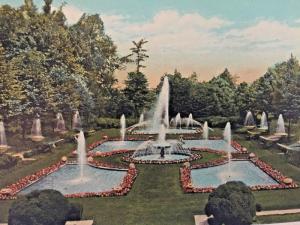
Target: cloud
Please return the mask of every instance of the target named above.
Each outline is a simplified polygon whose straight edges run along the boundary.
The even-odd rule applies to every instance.
[[[76,7],[72,5],[68,4],[64,6],[62,10],[66,17],[67,21],[67,23],[71,25],[77,22],[83,14],[84,12]],[[52,6],[52,11],[58,10],[58,7],[54,6]]]
[[[296,56],[300,54],[300,26],[296,25],[292,26],[281,21],[260,19],[247,26],[235,26],[238,21],[231,21],[218,17],[205,17],[198,13],[180,13],[175,10],[166,10],[159,12],[150,19],[142,22],[133,22],[129,15],[111,15],[105,14],[100,16],[104,22],[106,31],[116,43],[120,53],[124,55],[129,53],[129,49],[132,45],[131,41],[146,38],[149,42],[145,46],[148,50],[150,57],[145,63],[148,66],[144,70],[150,80],[150,85],[155,86],[159,80],[160,76],[167,72],[171,72],[176,68],[188,75],[195,71],[200,75],[200,79],[206,80],[219,73],[227,66],[233,74],[237,74],[242,81],[252,81],[263,74],[269,66],[286,59],[292,51]],[[127,75],[123,72],[117,77],[123,81]],[[129,71],[133,68],[129,66]]]
[[[83,13],[83,11],[82,11],[76,7],[72,5],[68,5],[67,3],[67,5],[63,7],[63,12],[65,15],[67,19],[67,21],[69,24],[73,24],[77,22],[79,20]]]

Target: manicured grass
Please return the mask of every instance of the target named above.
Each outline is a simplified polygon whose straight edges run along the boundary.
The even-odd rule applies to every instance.
[[[278,223],[286,222],[299,221],[300,221],[300,214],[287,214],[289,215],[285,215],[269,216],[262,216],[257,218],[257,223],[273,223],[275,220]]]
[[[132,189],[127,196],[119,197],[73,199],[70,201],[79,202],[84,206],[84,217],[95,220],[97,225],[114,225],[118,224],[127,225],[143,224],[148,225],[164,224],[181,225],[190,225],[194,224],[193,214],[203,214],[203,209],[207,201],[208,194],[183,194],[179,180],[179,169],[180,165],[137,165],[138,175]],[[285,157],[277,154],[277,150],[272,149],[266,150],[254,141],[246,141],[242,136],[236,135],[233,137],[250,150],[254,152],[263,160],[273,165],[273,167],[300,183],[300,169],[287,163]],[[266,191],[254,192],[257,200],[262,206],[264,210],[275,209],[300,208],[300,189],[290,190]],[[25,170],[33,172],[39,166],[28,165],[23,168],[17,167],[12,170],[12,174],[2,173],[1,182],[5,183],[9,180],[15,181],[21,174],[26,173],[19,170]],[[66,149],[52,153],[48,157],[42,156],[38,165],[42,167],[46,166],[47,162],[51,163],[58,159],[67,152],[74,147],[70,146],[70,149]],[[0,201],[0,221],[6,221],[9,206],[12,201]],[[112,130],[99,133],[87,140],[91,143],[105,133],[109,135],[119,135],[118,130]],[[204,159],[198,160],[204,162],[216,158],[216,154],[202,153]],[[107,162],[117,163],[121,161],[120,156],[113,156],[103,159]],[[267,218],[269,222],[281,221],[281,218],[272,216]],[[288,220],[298,220],[298,217],[288,216]],[[221,134],[220,130],[216,129],[215,133]],[[266,218],[259,218],[259,221],[265,221]]]

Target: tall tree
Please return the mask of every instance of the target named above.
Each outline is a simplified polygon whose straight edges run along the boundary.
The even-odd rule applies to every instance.
[[[140,64],[145,61],[146,58],[148,58],[150,57],[146,54],[147,50],[143,48],[143,45],[149,42],[141,38],[141,40],[137,41],[132,41],[132,42],[134,45],[135,46],[131,48],[132,54],[130,54],[135,56],[135,57],[134,61],[136,65],[136,73],[139,73],[141,68],[145,68],[147,66]]]
[[[148,82],[144,74],[140,72],[130,72],[129,74],[128,72],[128,77],[125,83],[126,86],[123,91],[127,99],[133,104],[134,108],[134,115],[137,116],[146,108],[149,103],[149,97]]]

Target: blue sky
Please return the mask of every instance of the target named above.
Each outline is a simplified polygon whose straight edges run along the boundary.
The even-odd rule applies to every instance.
[[[252,81],[263,74],[269,66],[288,58],[292,52],[296,57],[300,55],[300,0],[228,0],[224,1],[216,0],[111,0],[74,0],[65,2],[68,3],[64,10],[70,24],[75,23],[84,11],[90,14],[99,13],[104,21],[106,32],[111,36],[118,46],[120,54],[127,54],[132,40],[136,40],[142,37],[150,41],[147,46],[150,57],[146,63],[147,67],[144,71],[150,79],[151,85],[155,85],[163,73],[172,71],[176,68],[187,75],[195,71],[199,76],[199,80],[207,80],[221,72],[226,66],[234,74],[239,76],[241,81]],[[8,4],[19,6],[24,1],[20,0],[7,1],[0,0],[0,4]],[[126,78],[126,71],[116,73],[121,82]],[[57,7],[62,1],[54,0],[53,6]],[[44,1],[34,1],[39,7]],[[128,70],[133,69],[129,65]]]

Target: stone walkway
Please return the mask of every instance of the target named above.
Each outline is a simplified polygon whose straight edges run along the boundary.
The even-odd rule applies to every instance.
[[[257,212],[256,215],[259,216],[265,216],[278,215],[295,214],[300,214],[300,209],[289,209],[285,210],[274,210]],[[195,225],[208,225],[207,219],[209,218],[205,215],[195,215],[194,217],[195,221]],[[296,222],[284,223],[275,223],[272,225],[300,225],[300,221]]]

